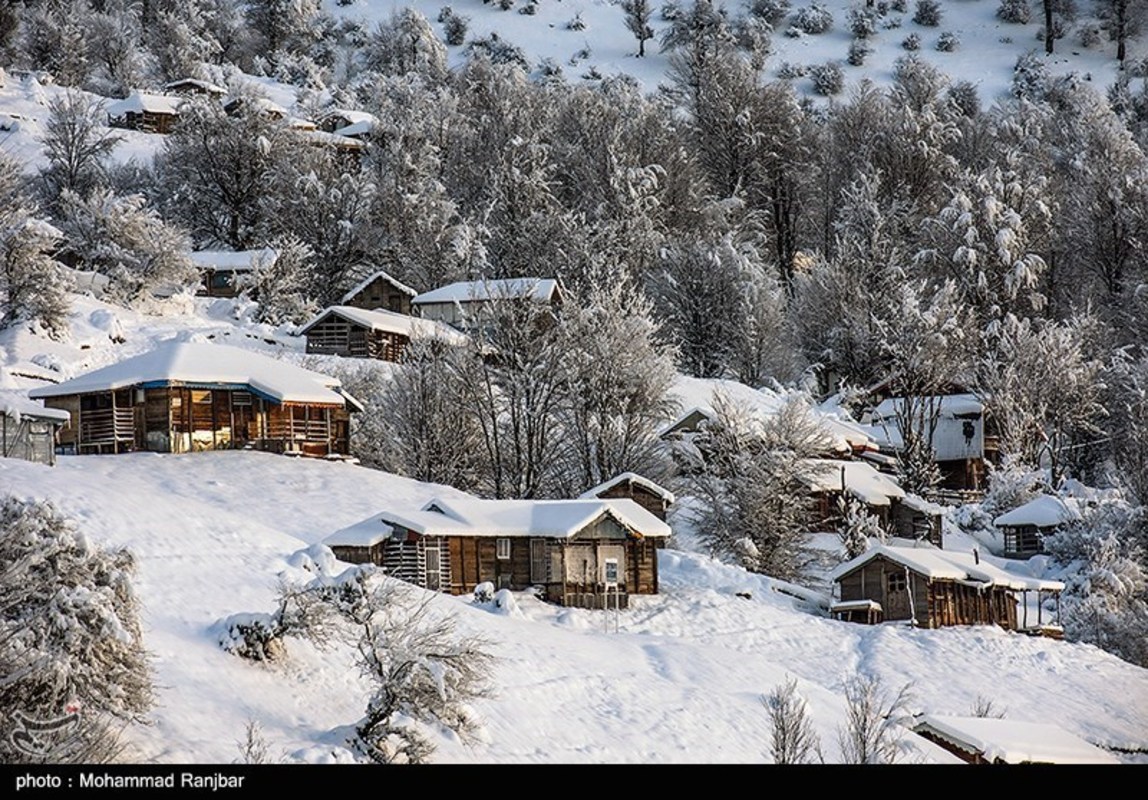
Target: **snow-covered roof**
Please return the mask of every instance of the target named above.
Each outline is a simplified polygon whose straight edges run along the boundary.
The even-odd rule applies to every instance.
[[[831,577],[836,580],[880,556],[902,565],[928,578],[970,582],[987,586],[998,586],[1019,591],[1064,591],[1063,582],[1020,575],[1000,568],[973,553],[940,549],[927,545],[916,547],[898,547],[886,545],[874,545],[864,553],[840,565],[833,570]]]
[[[1018,507],[995,518],[993,524],[999,527],[1008,526],[1034,526],[1038,528],[1050,528],[1070,522],[1077,518],[1077,513],[1060,498],[1052,495],[1042,495]]]
[[[880,472],[866,462],[828,459],[803,459],[801,478],[816,491],[831,492],[841,492],[843,477],[845,490],[871,506],[890,506],[892,499],[904,500],[906,493],[892,477]]]
[[[984,405],[976,396],[970,393],[926,397],[924,401],[930,403],[934,401],[939,402],[939,412],[942,417],[953,417],[976,416],[982,415],[984,411]],[[884,399],[873,411],[872,416],[874,420],[884,420],[896,417],[905,401],[901,396]]]
[[[377,118],[374,114],[365,111],[335,108],[330,110],[323,115],[324,120],[331,118],[341,119],[345,119],[348,124],[365,123],[373,123],[377,122]]]
[[[502,299],[531,299],[538,302],[550,302],[558,290],[558,281],[554,279],[528,278],[512,278],[454,283],[417,295],[412,302],[416,304],[482,301]]]
[[[364,546],[376,543],[387,536],[384,527],[397,525],[422,535],[442,536],[571,538],[601,517],[608,516],[637,536],[666,538],[672,533],[668,525],[630,499],[512,500],[491,500],[475,498],[438,498],[432,499],[419,510],[382,512],[333,534],[323,542],[329,546],[338,545]]]
[[[267,98],[261,97],[252,97],[236,96],[223,99],[223,107],[229,112],[241,107],[245,103],[249,101],[257,111],[265,113],[275,117],[284,118],[288,116],[288,112],[285,107]]]
[[[672,504],[676,501],[674,494],[651,480],[632,472],[623,472],[613,478],[590,489],[580,495],[580,499],[589,499],[598,497],[604,492],[622,483],[630,482],[641,486],[662,499],[668,504]]]
[[[35,418],[66,422],[70,420],[70,413],[61,409],[47,408],[31,399],[21,392],[9,390],[0,390],[0,414],[18,420],[24,416]]]
[[[192,78],[185,78],[167,83],[164,87],[165,91],[172,91],[187,86],[197,88],[206,93],[217,95],[225,95],[227,91],[225,88],[203,80]]]
[[[299,124],[293,119],[290,127],[298,128],[305,137],[316,144],[347,148],[353,150],[362,150],[367,145],[358,139],[337,133],[331,133],[316,129],[315,124],[305,120],[299,121],[304,124]]]
[[[341,297],[341,302],[346,303],[372,283],[378,279],[383,279],[401,292],[408,295],[413,298],[419,294],[416,290],[402,283],[384,271],[380,270],[370,275],[346,293]]]
[[[941,505],[927,500],[915,494],[906,493],[902,500],[902,504],[911,509],[930,515],[942,515],[946,512],[946,508]]]
[[[194,342],[166,342],[152,350],[55,385],[36,388],[29,392],[29,397],[40,398],[109,391],[141,385],[209,385],[244,386],[273,401],[325,404],[345,406],[349,398],[339,392],[339,379],[307,370],[287,362],[230,346]]]
[[[209,269],[220,271],[251,271],[261,259],[267,259],[269,263],[273,263],[278,256],[277,250],[270,248],[264,248],[255,250],[239,251],[205,250],[188,253],[190,260],[202,270]]]
[[[991,717],[972,717],[926,714],[919,718],[913,728],[917,733],[927,732],[970,754],[979,753],[989,762],[1000,761],[1009,764],[1035,763],[1074,764],[1116,764],[1121,763],[1115,756],[1052,724],[1027,722]]]
[[[179,106],[184,102],[185,98],[166,95],[152,94],[133,92],[129,97],[109,104],[106,109],[109,117],[116,118],[128,113],[153,113],[174,115],[178,114]]]
[[[335,129],[334,133],[341,136],[355,138],[368,135],[374,130],[375,121],[360,121]]]
[[[435,337],[457,344],[465,344],[469,341],[466,335],[443,323],[384,310],[367,310],[350,306],[333,306],[327,308],[299,329],[299,335],[304,335],[312,328],[330,316],[337,316],[370,329],[407,336],[408,338],[423,337]]]

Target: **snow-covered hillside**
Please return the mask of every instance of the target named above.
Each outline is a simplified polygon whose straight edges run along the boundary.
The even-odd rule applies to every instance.
[[[1016,721],[1051,722],[1097,745],[1128,748],[1148,745],[1148,672],[1094,648],[982,627],[923,631],[892,625],[869,627],[828,620],[773,587],[772,581],[688,552],[667,549],[660,555],[661,594],[632,598],[632,607],[618,615],[552,606],[522,594],[510,614],[472,604],[470,597],[435,596],[434,610],[455,615],[461,631],[485,636],[498,660],[492,676],[499,692],[476,707],[484,726],[483,741],[470,747],[443,735],[434,761],[480,763],[735,763],[768,761],[768,721],[760,697],[791,677],[797,679],[830,762],[837,759],[836,730],[844,721],[843,683],[854,675],[877,676],[888,688],[911,684],[913,711],[967,715],[981,697]],[[368,689],[353,663],[350,645],[325,653],[291,640],[287,661],[270,666],[247,663],[218,649],[212,625],[232,613],[271,610],[277,577],[296,552],[383,507],[412,507],[449,490],[350,465],[256,453],[221,452],[170,456],[145,453],[102,457],[63,457],[55,468],[0,458],[0,485],[21,497],[49,497],[97,542],[130,547],[138,556],[146,645],[154,653],[158,694],[152,726],[131,731],[134,759],[167,762],[225,763],[236,760],[247,720],[259,719],[274,758],[318,762],[350,760],[342,739],[364,710]],[[911,735],[907,761],[951,762],[952,756]]]

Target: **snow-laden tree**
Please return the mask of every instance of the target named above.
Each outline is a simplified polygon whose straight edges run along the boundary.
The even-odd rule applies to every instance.
[[[255,34],[258,53],[273,65],[286,56],[302,51],[312,43],[315,35],[315,23],[320,10],[319,0],[250,0],[246,5],[248,26]]]
[[[40,188],[44,209],[57,210],[63,191],[70,191],[84,195],[105,184],[107,160],[111,153],[122,140],[121,136],[112,132],[106,125],[106,118],[99,100],[78,90],[69,90],[52,98],[48,104],[48,117],[43,138],[48,164],[41,174],[42,184]]]
[[[134,88],[142,84],[148,64],[146,52],[138,46],[143,35],[135,5],[127,0],[106,0],[102,11],[91,15],[87,40],[94,68],[89,84],[98,94],[124,97]]]
[[[312,247],[293,233],[271,240],[268,248],[254,260],[252,270],[240,278],[239,287],[243,294],[258,301],[257,321],[277,325],[286,323],[303,324],[319,310],[309,291],[316,258]]]
[[[58,247],[60,231],[36,218],[34,205],[28,195],[26,183],[17,162],[0,154],[0,329],[19,323],[41,324],[52,337],[62,336],[66,329],[66,316],[69,306],[67,295],[68,283],[58,264],[50,254]]]
[[[153,698],[149,661],[142,640],[139,603],[131,583],[135,560],[127,550],[113,551],[96,546],[49,502],[5,497],[0,500],[0,675],[0,723],[6,734],[0,741],[0,763],[98,763],[114,760],[120,753],[119,731],[128,724],[142,722]]]
[[[1143,507],[1148,505],[1148,352],[1137,359],[1123,350],[1117,357],[1110,372],[1113,399],[1108,407],[1111,417],[1110,429],[1113,440],[1113,454],[1119,484],[1127,487]]]
[[[360,52],[366,68],[384,75],[404,76],[414,73],[431,83],[437,83],[445,79],[448,71],[446,47],[433,29],[425,16],[412,8],[406,8],[392,13],[389,19],[380,21]]]
[[[21,45],[26,58],[34,68],[49,71],[60,85],[77,89],[84,85],[92,70],[92,65],[88,45],[89,26],[92,14],[91,6],[87,0],[52,0],[48,2],[25,4],[21,10]]]
[[[185,233],[167,223],[152,209],[147,207],[144,196],[115,197],[108,189],[97,189],[84,198],[68,190],[62,194],[59,224],[64,234],[61,254],[81,269],[98,272],[109,277],[108,297],[127,306],[143,300],[158,290],[185,288],[195,283],[198,272],[188,256],[192,244]]]
[[[879,679],[875,677],[857,675],[849,679],[844,686],[846,709],[845,724],[838,729],[838,744],[843,764],[894,764],[903,758],[905,749],[904,735],[912,718],[908,707],[911,702],[910,684],[906,684],[895,693],[891,693],[883,687]]]
[[[632,33],[639,43],[638,57],[645,57],[645,42],[654,38],[654,31],[650,24],[653,12],[651,0],[622,0],[621,6],[623,11],[625,24],[628,30]]]
[[[656,432],[673,410],[667,393],[674,379],[673,349],[660,342],[652,304],[632,281],[603,268],[583,296],[567,298],[560,313],[556,334],[560,338],[562,385],[559,415],[566,467],[563,477],[579,493],[624,471],[633,471],[659,480],[669,468]]]
[[[989,338],[989,348],[981,360],[979,382],[984,400],[991,410],[999,431],[1001,453],[1026,463],[1050,468],[1052,485],[1058,486],[1072,461],[1081,457],[1080,449],[1094,446],[1104,433],[1101,423],[1107,413],[1101,402],[1103,362],[1089,354],[1084,336],[1092,321],[1081,317],[1064,323],[1017,318],[1008,314]]]
[[[764,386],[774,380],[785,385],[800,373],[801,360],[796,351],[796,343],[787,313],[787,301],[783,289],[771,270],[764,264],[749,262],[742,274],[742,302],[743,314],[742,323],[729,357],[729,371],[738,381],[751,386]]]
[[[797,693],[797,679],[791,678],[779,685],[761,699],[770,720],[770,753],[775,764],[799,764],[823,761],[819,737],[812,725],[806,700]]]
[[[855,496],[842,494],[838,498],[837,506],[838,514],[838,532],[846,558],[851,559],[860,555],[867,551],[873,539],[883,543],[888,536],[881,526],[879,519],[871,513],[865,503]]]

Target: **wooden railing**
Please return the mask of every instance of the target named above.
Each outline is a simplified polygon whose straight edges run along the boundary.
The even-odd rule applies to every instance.
[[[80,411],[80,422],[79,441],[81,445],[112,443],[118,441],[131,441],[134,437],[134,414],[131,408],[126,409],[106,409],[95,411]]]
[[[328,441],[330,434],[330,427],[327,421],[321,419],[289,421],[285,419],[278,419],[272,421],[269,427],[269,438],[279,440],[294,441]]]

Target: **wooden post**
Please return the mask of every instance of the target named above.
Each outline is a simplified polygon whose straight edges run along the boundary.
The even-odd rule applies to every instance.
[[[111,393],[112,425],[113,449],[114,454],[119,454],[118,439],[116,413],[116,393],[113,389]]]

